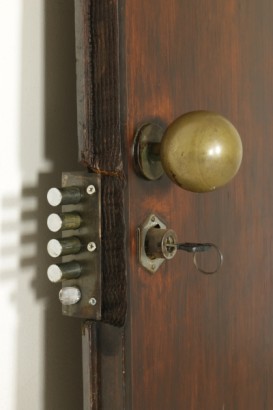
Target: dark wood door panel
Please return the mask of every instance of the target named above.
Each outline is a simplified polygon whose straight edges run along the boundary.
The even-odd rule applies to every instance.
[[[271,117],[273,93],[272,78],[273,7],[271,2],[245,1],[148,1],[126,1],[127,122],[128,154],[137,125],[152,117],[159,118],[167,123],[182,113],[200,109],[212,110],[227,116],[238,128],[244,143],[244,158],[241,170],[232,183],[216,192],[208,194],[194,194],[181,191],[164,178],[161,182],[150,182],[138,179],[130,162],[128,175],[131,239],[129,287],[131,297],[129,307],[131,342],[130,347],[132,383],[132,409],[249,409],[272,408],[273,400],[269,381],[273,375],[273,358],[271,253],[270,248],[272,240],[271,226],[272,192],[270,185],[273,152],[272,139],[273,123]],[[220,246],[224,254],[224,265],[221,273],[211,276],[204,276],[196,272],[188,255],[179,254],[152,277],[139,266],[136,259],[135,229],[151,211],[166,219],[168,226],[175,228],[181,240],[213,241]]]
[[[271,410],[273,406],[271,383],[273,376],[273,338],[272,228],[273,191],[271,185],[273,146],[273,75],[273,3],[268,0],[220,0],[193,1],[179,0],[129,0],[123,1],[89,0],[85,4],[89,26],[92,21],[90,56],[102,53],[92,78],[100,92],[99,98],[87,88],[93,99],[92,104],[98,103],[100,116],[95,121],[91,110],[85,115],[92,124],[85,134],[85,162],[93,170],[113,179],[113,185],[118,186],[118,196],[126,201],[112,201],[125,217],[125,224],[116,237],[125,233],[127,265],[120,273],[123,286],[127,280],[127,299],[122,305],[122,315],[127,305],[125,325],[119,332],[107,325],[99,326],[96,350],[99,359],[97,365],[100,406],[104,409],[126,408],[132,410],[190,409],[195,410]],[[165,177],[155,182],[147,181],[136,175],[133,164],[132,148],[135,132],[141,123],[153,119],[166,125],[182,113],[201,109],[216,111],[230,119],[238,129],[243,140],[244,154],[242,166],[236,178],[226,186],[209,194],[195,194],[178,189]],[[138,264],[136,229],[151,212],[159,216],[175,231],[181,241],[215,242],[225,255],[222,271],[214,275],[202,275],[196,271],[190,255],[181,252],[152,276]],[[107,161],[92,160],[96,138],[106,150]],[[115,144],[115,158],[123,160],[111,166],[107,140]],[[108,106],[115,118],[106,121]],[[105,337],[115,349],[105,349]],[[111,324],[110,304],[105,317]],[[109,98],[108,86],[116,96]],[[122,253],[124,244],[121,240],[118,252]],[[94,24],[95,15],[101,24]],[[104,224],[110,233],[111,224]],[[118,317],[115,324],[124,324]],[[110,275],[110,285],[116,277]],[[111,41],[106,40],[112,32]]]

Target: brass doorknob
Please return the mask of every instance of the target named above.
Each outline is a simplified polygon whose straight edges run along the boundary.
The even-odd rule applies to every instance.
[[[164,130],[155,123],[144,124],[136,134],[134,149],[134,156],[137,169],[145,178],[152,180],[159,179],[165,171],[171,180],[184,189],[195,192],[206,192],[211,191],[226,184],[236,175],[241,163],[243,151],[241,139],[235,127],[225,118],[218,114],[205,111],[198,111],[185,114],[179,117]]]

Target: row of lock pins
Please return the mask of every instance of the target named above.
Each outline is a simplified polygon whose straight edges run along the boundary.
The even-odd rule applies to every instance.
[[[80,214],[75,211],[70,212],[53,213],[48,216],[47,225],[50,231],[55,233],[69,230],[76,230],[80,228],[83,222]],[[81,251],[83,246],[80,240],[77,236],[70,236],[57,239],[53,239],[49,240],[47,247],[48,254],[53,258],[57,258],[62,256],[75,255]],[[48,278],[51,282],[56,283],[71,279],[76,279],[80,277],[82,268],[79,262],[75,261],[70,261],[57,264],[51,264],[47,271]],[[78,204],[82,198],[82,192],[80,188],[74,186],[65,188],[50,188],[47,194],[47,200],[50,205],[54,207],[61,205],[69,205]],[[79,288],[75,286],[64,287],[59,292],[60,302],[64,305],[72,305],[78,303],[81,298],[81,292]],[[97,245],[93,242],[87,243],[87,251],[94,252]],[[86,189],[87,194],[92,195],[96,192],[94,185],[90,185]],[[93,298],[91,304],[96,305],[96,299]]]

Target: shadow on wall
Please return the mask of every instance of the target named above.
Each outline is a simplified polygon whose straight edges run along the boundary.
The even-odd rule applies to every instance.
[[[51,163],[50,172],[39,172],[38,186],[24,186],[22,192],[22,202],[26,205],[21,214],[22,223],[33,221],[36,225],[35,233],[21,235],[21,246],[28,244],[36,246],[36,250],[31,257],[22,257],[21,262],[21,268],[31,267],[35,272],[34,279],[31,283],[35,300],[45,302],[41,318],[42,350],[43,355],[41,397],[43,401],[38,410],[82,410],[81,329],[80,320],[64,317],[61,313],[61,307],[58,297],[60,286],[51,284],[48,280],[46,274],[47,268],[52,261],[46,251],[47,241],[54,236],[47,230],[46,223],[47,216],[52,211],[46,201],[46,193],[51,186],[58,186],[61,181],[61,171],[82,170],[77,161],[77,135],[75,58],[74,5],[73,0],[44,0],[44,77],[44,113],[44,149],[43,156]],[[17,359],[18,364],[17,397],[17,409],[34,408],[30,402],[28,407],[21,406],[24,400],[24,392],[22,388],[22,377],[26,377],[26,369],[25,346],[30,335],[25,332],[25,325],[30,319],[29,311],[25,306],[24,294],[18,296],[19,333]],[[29,3],[24,1],[24,10],[22,43],[23,57],[25,48],[29,48],[31,43],[30,32],[25,25],[31,24],[27,18]],[[25,141],[26,136],[24,130],[28,127],[24,123],[21,142],[21,168],[27,161],[31,161],[32,152],[25,153]],[[21,100],[24,111],[24,102],[28,99],[26,87],[23,87]],[[26,120],[31,122],[31,117]]]

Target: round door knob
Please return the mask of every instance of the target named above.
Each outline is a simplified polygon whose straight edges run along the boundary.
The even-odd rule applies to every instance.
[[[206,192],[211,191],[228,183],[236,174],[241,164],[243,151],[241,139],[235,127],[225,118],[218,114],[205,111],[197,111],[182,115],[169,125],[165,132],[156,124],[146,124],[138,131],[135,142],[135,159],[138,169],[147,179],[154,180],[160,178],[165,171],[171,180],[184,189],[195,192]]]

